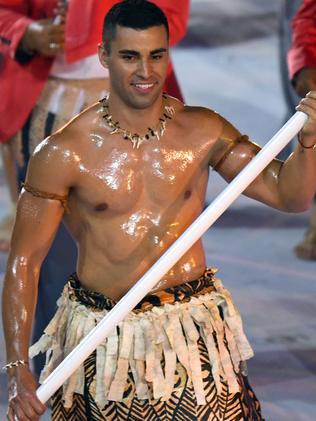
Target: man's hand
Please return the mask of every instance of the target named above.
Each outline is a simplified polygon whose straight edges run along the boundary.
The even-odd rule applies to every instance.
[[[302,99],[296,109],[305,113],[308,115],[308,120],[304,125],[301,131],[301,136],[302,134],[301,140],[302,144],[306,147],[312,147],[316,142],[316,91],[312,91],[307,94],[305,98]]]
[[[52,19],[43,19],[32,23],[27,28],[21,41],[21,46],[25,51],[38,53],[39,54],[50,57],[55,55],[64,51],[65,25],[63,22],[59,24],[55,24]]]
[[[312,67],[306,67],[299,71],[296,75],[294,80],[295,82],[295,89],[299,96],[304,97],[306,96],[308,92],[312,91],[316,91],[316,68]]]
[[[36,395],[37,384],[27,365],[9,369],[13,372],[8,374],[10,375],[9,382],[9,403],[7,415],[8,421],[37,421],[41,415],[48,409],[38,399]]]

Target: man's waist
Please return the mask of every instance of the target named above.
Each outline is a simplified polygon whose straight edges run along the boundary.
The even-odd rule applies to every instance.
[[[167,304],[173,304],[177,302],[184,302],[189,301],[191,297],[213,291],[215,289],[213,284],[214,280],[214,276],[217,270],[214,268],[206,268],[204,272],[201,276],[194,280],[147,294],[134,309],[134,311],[146,311],[150,310],[155,306],[159,306]],[[77,301],[86,306],[98,310],[111,310],[117,302],[101,293],[83,287],[76,273],[73,273],[69,278],[68,283],[70,298]]]

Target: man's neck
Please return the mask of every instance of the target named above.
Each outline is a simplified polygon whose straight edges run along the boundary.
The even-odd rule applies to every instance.
[[[114,121],[118,121],[121,128],[123,128],[131,132],[142,134],[147,131],[149,127],[155,128],[159,123],[163,110],[163,96],[161,95],[153,104],[146,108],[134,108],[129,106],[121,100],[116,96],[110,93],[109,102],[109,109]]]

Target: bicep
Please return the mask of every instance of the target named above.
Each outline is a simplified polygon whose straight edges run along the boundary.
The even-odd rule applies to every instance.
[[[59,225],[63,216],[64,210],[59,201],[36,197],[29,193],[23,190],[20,196],[17,209],[16,219],[11,242],[11,255],[23,260],[34,268],[38,268],[41,264],[47,253],[52,243]]]
[[[22,189],[18,204],[16,220],[12,238],[12,250],[16,256],[27,256],[36,265],[40,264],[47,253],[55,235],[64,213],[65,209],[65,204],[71,185],[75,180],[75,172],[72,163],[63,159],[65,150],[57,146],[52,142],[45,141],[38,149],[31,159],[28,168],[25,189]]]
[[[214,148],[217,154],[211,161],[211,165],[227,182],[231,182],[246,166],[257,154],[261,149],[259,145],[249,140],[247,136],[242,136],[238,130],[233,127],[230,123],[223,121],[223,128]],[[245,195],[259,201],[276,208],[281,207],[278,185],[279,174],[282,167],[282,161],[275,159],[263,170],[247,188],[244,192]]]

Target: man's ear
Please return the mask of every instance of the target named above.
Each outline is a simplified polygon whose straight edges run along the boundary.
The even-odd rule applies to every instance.
[[[108,61],[109,55],[105,48],[103,43],[99,43],[98,46],[98,54],[100,62],[101,63],[103,67],[108,68]]]

